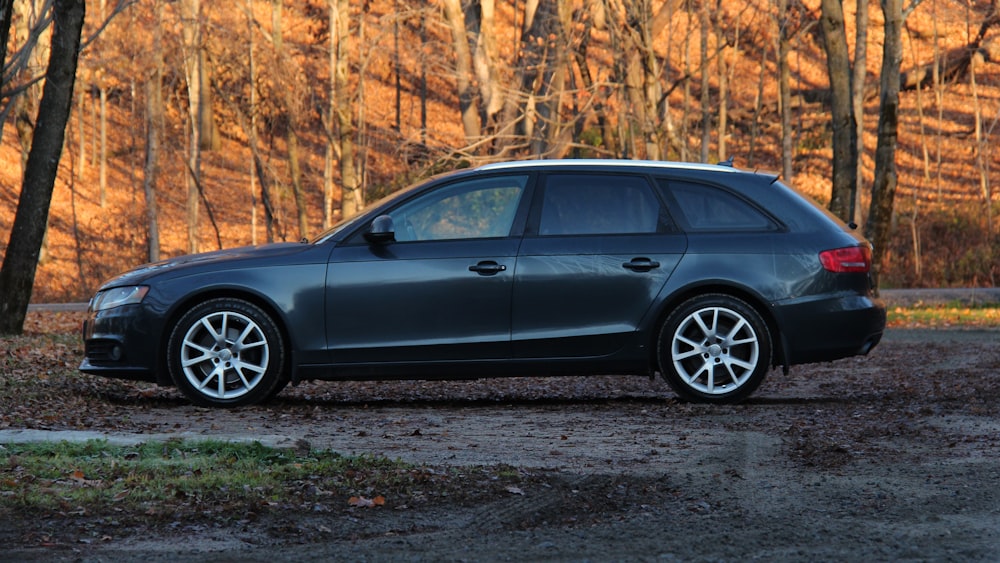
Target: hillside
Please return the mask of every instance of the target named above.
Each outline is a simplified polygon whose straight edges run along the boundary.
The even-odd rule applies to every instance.
[[[303,187],[308,209],[308,236],[323,229],[323,185],[326,144],[322,115],[329,98],[328,10],[326,1],[285,2],[281,20],[286,58],[275,56],[270,2],[222,3],[203,6],[206,51],[215,71],[214,109],[220,135],[219,148],[201,153],[203,198],[199,206],[198,245],[201,251],[264,242],[267,238],[257,178],[252,181],[249,141],[234,109],[248,103],[247,60],[252,49],[259,71],[256,93],[261,109],[259,142],[274,189],[277,240],[297,240],[300,236],[288,168],[287,123],[277,117],[293,114],[299,137]],[[145,141],[143,85],[150,75],[153,2],[141,2],[117,17],[82,56],[77,88],[79,99],[69,129],[54,196],[45,256],[38,271],[33,302],[84,301],[105,278],[146,261],[146,205],[142,189]],[[989,60],[958,81],[903,93],[898,159],[900,177],[892,248],[883,281],[888,286],[993,285],[1000,274],[997,196],[992,195],[992,232],[988,232],[984,189],[990,190],[1000,164],[995,148],[1000,110],[1000,66]],[[455,57],[450,29],[438,3],[370,0],[352,11],[350,70],[364,190],[369,200],[429,173],[466,164],[448,156],[465,145],[454,71]],[[725,149],[740,167],[781,169],[773,3],[754,0],[721,4],[707,38],[710,53],[723,52],[729,115]],[[791,57],[795,151],[793,186],[823,202],[830,198],[829,110],[818,100],[827,87],[826,64],[818,29],[819,0],[807,0],[794,11],[797,28]],[[164,258],[187,252],[187,108],[179,17],[171,3],[164,11],[166,130],[157,193]],[[655,53],[666,64],[661,77],[672,117],[685,151],[670,150],[668,158],[698,160],[701,136],[700,14],[678,9],[656,36]],[[592,145],[600,133],[595,104],[621,109],[624,102],[611,80],[616,64],[611,32],[589,24],[583,0],[566,3],[576,9],[570,36],[589,39],[586,63],[599,85],[586,90],[578,68],[568,73],[558,108],[562,119],[579,120],[575,143]],[[903,69],[934,61],[935,51],[950,52],[968,43],[991,8],[988,1],[925,0],[906,22]],[[0,157],[0,255],[5,248],[20,187],[20,146],[11,120],[4,125]],[[522,5],[497,3],[497,43],[505,65],[504,85],[513,83]],[[872,3],[868,44],[868,86],[876,89],[881,65],[881,11]],[[878,112],[877,92],[865,102],[864,176],[870,186]],[[101,206],[99,152],[100,89],[107,93],[107,201]],[[710,107],[715,115],[720,103],[719,57],[712,57],[708,65]],[[848,41],[854,51],[853,1],[847,10]],[[604,148],[583,149],[565,155],[606,156]],[[720,143],[713,123],[710,155],[717,158]],[[97,26],[96,8],[88,5],[88,30]],[[628,146],[624,127],[618,128],[620,145]],[[421,104],[426,104],[426,129],[421,127]],[[1000,29],[989,30],[988,41],[1000,34]]]

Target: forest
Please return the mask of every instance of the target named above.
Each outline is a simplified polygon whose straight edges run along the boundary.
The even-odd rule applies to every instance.
[[[996,144],[1000,114],[1000,19],[995,0],[741,0],[232,0],[93,0],[87,2],[72,103],[33,292],[32,302],[84,301],[106,278],[139,264],[188,253],[277,241],[308,239],[380,197],[432,174],[499,160],[547,158],[623,158],[715,162],[732,158],[739,168],[780,172],[782,180],[868,233],[874,188],[890,185],[879,281],[882,287],[994,286],[1000,273],[997,196],[992,181],[1000,167]],[[53,0],[0,0],[13,10],[0,91],[0,257],[4,254],[14,218],[48,64]],[[886,69],[898,79],[898,108],[886,110]],[[877,163],[882,138],[896,143],[890,162]],[[895,66],[885,64],[886,45],[899,47]],[[881,127],[889,114],[899,119],[891,135]],[[901,19],[886,18],[893,4]]]

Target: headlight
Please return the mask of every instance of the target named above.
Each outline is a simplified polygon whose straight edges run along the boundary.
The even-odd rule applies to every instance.
[[[126,286],[99,292],[91,301],[90,306],[90,310],[96,312],[110,309],[129,304],[136,304],[141,302],[149,290],[149,286]]]

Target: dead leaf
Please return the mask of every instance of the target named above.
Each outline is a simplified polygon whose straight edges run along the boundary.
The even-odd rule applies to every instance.
[[[385,498],[380,495],[371,499],[361,496],[353,496],[349,498],[348,503],[349,505],[357,507],[370,508],[378,506],[383,506],[385,503]]]
[[[524,492],[521,488],[514,486],[509,486],[505,488],[509,493],[522,496],[526,494]]]

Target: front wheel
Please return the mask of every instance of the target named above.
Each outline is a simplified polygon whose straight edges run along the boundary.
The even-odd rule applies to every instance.
[[[751,395],[764,380],[771,360],[771,343],[767,325],[754,308],[740,299],[725,294],[708,294],[693,298],[683,303],[667,317],[659,334],[658,361],[661,372],[674,391],[685,400],[710,403],[731,403],[740,401]]]
[[[240,299],[222,298],[203,302],[185,313],[174,327],[168,342],[167,359],[170,375],[177,386],[195,405],[213,407],[234,407],[255,404],[266,400],[279,392],[287,379],[282,376],[286,352],[280,330],[270,316],[258,306]]]

